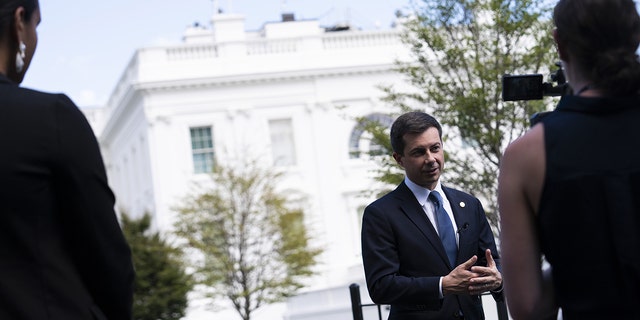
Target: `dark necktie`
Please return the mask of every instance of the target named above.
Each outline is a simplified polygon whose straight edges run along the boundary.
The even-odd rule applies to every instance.
[[[434,203],[437,223],[438,232],[452,267],[456,268],[457,248],[454,230],[451,220],[448,215],[443,206],[443,202],[440,194],[436,191],[430,191],[428,199]]]

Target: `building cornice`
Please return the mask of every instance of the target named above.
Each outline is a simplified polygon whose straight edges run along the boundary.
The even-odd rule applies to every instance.
[[[220,76],[197,78],[175,80],[143,82],[132,84],[134,91],[148,93],[162,91],[169,91],[199,88],[205,88],[229,86],[252,85],[264,83],[291,81],[309,80],[334,77],[341,77],[359,75],[391,73],[395,71],[393,64],[379,64],[381,65],[325,69],[320,69],[280,72],[272,72],[261,74],[233,75],[229,76]]]
[[[257,85],[266,83],[292,81],[305,81],[325,78],[369,75],[391,73],[395,72],[395,67],[392,63],[366,66],[316,69],[241,75],[219,76],[162,81],[152,81],[132,83],[120,87],[123,93],[108,119],[100,136],[101,141],[109,140],[112,133],[117,132],[133,113],[132,109],[139,105],[133,103],[135,97],[143,97],[149,93],[180,91],[192,89],[201,89],[230,86]]]

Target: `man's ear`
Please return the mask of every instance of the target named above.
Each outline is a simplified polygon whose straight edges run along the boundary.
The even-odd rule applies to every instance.
[[[565,61],[570,61],[567,59],[569,59],[568,55],[564,46],[559,40],[558,32],[556,28],[553,31],[553,36],[559,56],[560,60]]]
[[[400,166],[404,168],[402,159],[402,155],[399,154],[395,152],[393,153],[393,157]]]

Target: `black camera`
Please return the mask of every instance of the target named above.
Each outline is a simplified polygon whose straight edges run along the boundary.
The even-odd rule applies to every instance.
[[[545,96],[561,96],[569,93],[569,88],[560,63],[555,63],[558,68],[555,72],[551,74],[551,80],[558,84],[554,86],[552,83],[543,82],[543,76],[540,74],[514,75],[503,75],[502,80],[502,101],[540,100]]]

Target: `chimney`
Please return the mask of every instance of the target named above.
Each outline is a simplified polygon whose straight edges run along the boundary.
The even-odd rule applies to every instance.
[[[282,13],[282,22],[286,22],[295,21],[295,18],[293,13]]]

